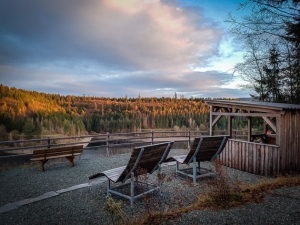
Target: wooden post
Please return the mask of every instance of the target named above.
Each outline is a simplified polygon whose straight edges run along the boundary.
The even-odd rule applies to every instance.
[[[250,142],[251,141],[252,129],[252,117],[247,117],[248,119],[248,141]]]
[[[47,148],[50,148],[51,142],[50,141],[50,137],[48,137],[47,144]]]
[[[212,126],[213,120],[213,115],[212,114],[213,108],[212,104],[210,107],[210,136],[213,136],[214,132],[213,131],[213,124]]]
[[[228,116],[228,134],[231,139],[232,137],[232,121],[233,117],[232,116]]]
[[[283,117],[281,115],[277,115],[279,116],[276,116],[276,124],[277,128],[276,135],[276,144],[280,146],[280,150],[282,145],[281,142],[283,140],[281,140],[283,129],[282,122],[281,118]]]
[[[151,134],[151,141],[152,139],[151,143],[153,146],[154,140],[154,134],[152,129]]]
[[[191,139],[190,134],[190,130],[188,130],[188,139],[189,137],[188,144],[188,149],[190,149],[190,143]]]

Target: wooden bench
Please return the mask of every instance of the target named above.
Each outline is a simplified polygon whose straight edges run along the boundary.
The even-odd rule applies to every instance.
[[[77,146],[58,147],[36,150],[33,151],[33,155],[31,159],[33,161],[39,161],[40,163],[40,170],[44,172],[44,166],[46,162],[50,159],[65,158],[69,161],[69,164],[72,168],[74,165],[74,157],[77,156],[81,155],[83,150],[83,145],[75,145]]]

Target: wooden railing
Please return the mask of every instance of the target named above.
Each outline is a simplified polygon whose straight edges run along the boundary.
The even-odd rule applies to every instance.
[[[226,166],[240,170],[259,175],[271,176],[279,174],[279,146],[267,144],[251,142],[229,139],[224,149],[220,155],[220,159],[222,160],[222,164]]]
[[[23,140],[13,141],[8,141],[0,142],[0,155],[15,154],[30,154],[32,150],[46,148],[61,146],[80,145],[84,145],[85,149],[91,149],[96,147],[101,148],[106,148],[106,155],[109,156],[110,154],[110,149],[113,148],[119,147],[119,148],[131,146],[136,146],[155,143],[159,142],[173,140],[171,141],[179,142],[186,141],[190,142],[197,136],[203,136],[208,135],[208,131],[149,131],[151,132],[128,133],[117,133],[109,134],[111,133],[93,135],[52,138],[50,137],[38,139]]]
[[[138,146],[166,141],[173,141],[175,142],[173,146],[180,146],[181,149],[188,148],[189,143],[193,141],[196,136],[205,136],[209,133],[205,131],[150,131],[152,132],[129,133],[118,133],[110,134],[110,133],[94,135],[54,138],[48,137],[47,138],[26,140],[0,142],[0,156],[23,155],[32,154],[32,151],[36,149],[57,147],[57,146],[80,145],[84,145],[84,150],[99,150],[101,156],[109,156],[112,154],[116,154],[123,153],[126,149],[131,150],[133,146]],[[229,139],[223,151],[220,156],[220,158],[225,166],[260,175],[274,175],[278,174],[279,168],[279,149],[278,145],[243,141],[244,140]],[[220,135],[224,135],[224,133],[219,133]]]
[[[91,135],[80,136],[62,137],[50,137],[38,139],[22,140],[6,141],[0,142],[0,156],[8,152],[18,154],[25,154],[32,150],[44,148],[48,148],[60,146],[77,145],[84,145],[85,149],[94,148],[95,146],[103,148],[106,148],[108,156],[111,148],[133,145],[136,146],[143,144],[152,144],[158,142],[171,140],[177,142],[187,141],[189,142],[193,141],[194,137],[199,136],[205,136],[210,133],[207,131],[187,131],[152,131],[146,132],[124,133],[111,133]],[[243,131],[234,131],[234,134],[232,138],[246,138],[247,134]],[[219,131],[214,134],[217,135],[226,135],[226,131]]]

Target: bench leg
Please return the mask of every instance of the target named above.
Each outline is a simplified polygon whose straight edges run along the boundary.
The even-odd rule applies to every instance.
[[[42,160],[38,163],[40,163],[40,170],[43,171],[44,171],[44,167],[45,163],[49,160]]]
[[[74,156],[69,156],[71,157],[66,157],[69,162],[69,166],[72,167],[74,167]]]

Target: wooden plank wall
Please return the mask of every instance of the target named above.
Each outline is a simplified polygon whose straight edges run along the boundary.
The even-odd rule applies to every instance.
[[[243,141],[239,140],[229,139],[224,149],[220,155],[220,159],[222,160],[223,165],[240,170],[259,175],[270,176],[276,176],[279,172],[279,147],[275,145],[271,145],[251,142]]]
[[[282,174],[294,172],[300,172],[300,129],[300,110],[286,110],[285,114],[281,115],[281,125],[280,130],[281,128],[280,147],[280,159],[281,157],[280,165]]]

